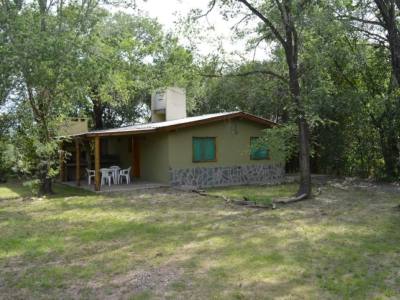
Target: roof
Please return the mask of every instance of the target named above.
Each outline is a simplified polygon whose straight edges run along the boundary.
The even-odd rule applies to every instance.
[[[152,123],[140,124],[117,128],[101,130],[90,131],[86,133],[80,134],[80,136],[94,137],[95,136],[104,136],[127,135],[139,134],[157,132],[165,130],[173,130],[181,128],[185,128],[203,124],[211,123],[217,121],[238,118],[247,120],[270,127],[272,127],[278,124],[265,118],[257,117],[257,116],[239,111],[235,111],[233,112],[229,112],[209,114],[168,121]]]

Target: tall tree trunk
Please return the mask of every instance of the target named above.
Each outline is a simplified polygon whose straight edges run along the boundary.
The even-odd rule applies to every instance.
[[[379,132],[382,154],[384,159],[385,165],[385,171],[387,179],[391,180],[396,179],[399,174],[399,168],[398,164],[399,158],[399,152],[397,144],[397,139],[396,134],[392,132],[392,130],[388,131],[384,129],[380,129]]]
[[[38,125],[40,129],[40,141],[44,146],[51,141],[48,125],[46,110],[48,109],[47,104],[48,102],[46,101],[48,97],[52,97],[45,86],[42,91],[37,95],[37,101],[31,101],[31,105],[33,102],[37,106],[32,107],[36,119],[39,120]],[[40,161],[38,168],[40,184],[39,193],[42,195],[53,194],[52,183],[52,179],[49,175],[50,167],[49,157],[39,157]],[[43,32],[47,30],[46,26],[47,10],[47,0],[38,0],[39,9],[41,18],[40,21],[40,30]]]
[[[93,111],[92,115],[93,113],[94,128],[97,129],[103,129],[104,126],[103,121],[104,106],[102,104],[101,97],[99,94],[98,87],[93,85],[92,90],[92,95]]]
[[[54,193],[53,190],[53,183],[52,178],[45,177],[41,179],[40,187],[39,190],[39,194],[42,195],[49,195]]]
[[[305,195],[309,198],[311,195],[311,178],[310,155],[310,148],[309,139],[310,141],[309,127],[307,121],[305,117],[305,112],[302,104],[300,92],[300,87],[297,69],[297,53],[291,53],[289,50],[289,55],[287,55],[287,61],[289,66],[289,81],[291,94],[295,105],[296,120],[298,128],[299,136],[299,161],[300,183],[296,196]]]
[[[400,82],[400,30],[399,32],[397,17],[400,9],[400,5],[398,2],[396,10],[396,0],[374,0],[377,6],[382,17],[382,26],[386,29],[387,33],[387,38],[389,43],[390,55],[392,70],[393,74],[396,79],[396,86],[398,86]]]
[[[40,156],[41,162],[39,165],[39,176],[41,184],[40,191],[39,189],[40,194],[44,195],[53,194],[53,188],[52,179],[49,174],[51,167],[51,163],[52,157],[42,156],[41,158]],[[39,117],[41,121],[39,123],[41,135],[41,144],[45,145],[51,142],[51,139],[48,126],[48,121],[45,116],[41,114]],[[43,99],[39,99],[39,102],[43,101]]]
[[[94,128],[97,129],[103,129],[103,108],[101,102],[97,100],[94,100],[93,103],[93,114]]]
[[[398,166],[399,158],[399,151],[398,146],[399,140],[398,136],[400,112],[400,97],[396,94],[399,88],[400,82],[400,30],[399,30],[397,17],[400,11],[400,1],[392,0],[374,0],[380,14],[380,18],[381,26],[387,31],[387,39],[389,44],[392,73],[392,79],[388,94],[388,102],[391,96],[398,98],[394,106],[387,105],[385,113],[389,115],[386,120],[381,121],[388,124],[381,124],[379,130],[382,153],[385,163],[386,174],[389,179],[396,179],[400,171]]]
[[[297,194],[299,196],[304,194],[308,197],[312,196],[311,195],[311,179],[310,160],[310,156],[309,133],[309,129],[308,124],[305,118],[300,117],[298,121],[299,139],[299,147],[300,145],[299,154],[300,178],[300,185]]]
[[[283,48],[285,52],[285,56],[289,71],[289,86],[294,106],[295,106],[296,120],[299,132],[299,155],[300,185],[296,196],[304,195],[304,198],[311,197],[310,149],[309,140],[309,130],[301,97],[298,70],[298,64],[299,44],[295,21],[293,14],[293,2],[290,0],[276,0],[273,2],[276,6],[280,15],[280,24],[275,25],[273,19],[271,19],[260,10],[246,0],[236,0],[243,4],[256,16],[264,23],[265,27],[269,29],[273,35]],[[283,28],[282,32],[279,28]]]

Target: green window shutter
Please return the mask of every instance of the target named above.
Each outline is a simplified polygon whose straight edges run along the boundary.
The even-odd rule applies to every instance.
[[[258,139],[258,137],[251,137],[250,142],[250,148],[251,146],[250,153],[250,158],[253,160],[257,160],[268,159],[269,157],[268,149],[264,146],[257,145]]]
[[[215,160],[215,139],[213,138],[205,138],[204,141],[204,155],[203,160],[208,161]]]
[[[202,147],[201,140],[197,138],[193,138],[193,159],[196,163],[197,162],[202,160]]]
[[[215,138],[211,137],[193,137],[192,141],[193,147],[193,161],[195,162],[210,161],[215,161],[216,159],[216,153],[215,148],[216,150]]]

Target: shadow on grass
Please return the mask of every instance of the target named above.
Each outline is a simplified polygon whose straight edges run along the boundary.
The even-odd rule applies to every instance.
[[[398,273],[399,262],[400,220],[398,213],[387,209],[395,201],[384,198],[377,207],[374,199],[364,193],[347,194],[336,190],[326,191],[326,197],[305,202],[268,212],[225,206],[222,201],[185,193],[168,194],[155,192],[151,194],[126,196],[106,195],[69,196],[65,200],[61,195],[42,201],[32,202],[20,207],[0,205],[1,247],[3,255],[0,259],[2,283],[0,290],[5,295],[51,297],[84,295],[99,299],[108,292],[123,291],[130,295],[140,291],[152,299],[167,293],[170,298],[292,298],[344,298],[361,299],[377,297],[394,297],[400,295]],[[169,284],[161,282],[168,272],[160,271],[168,268],[181,269]],[[154,290],[135,288],[142,279],[157,282]]]
[[[21,198],[31,197],[33,196],[32,192],[29,187],[23,185],[23,183],[19,181],[14,180],[6,183],[0,183],[0,200],[13,200]],[[94,195],[94,193],[90,191],[85,190],[64,185],[56,183],[53,186],[54,194],[46,197],[56,199],[60,197],[73,196],[77,196]]]

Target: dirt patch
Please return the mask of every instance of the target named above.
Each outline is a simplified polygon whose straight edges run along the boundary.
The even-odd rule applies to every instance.
[[[130,271],[126,273],[112,276],[109,280],[104,278],[89,281],[86,286],[78,285],[74,285],[70,287],[68,294],[73,298],[83,298],[86,292],[98,299],[132,299],[133,296],[149,291],[154,295],[163,295],[167,287],[182,276],[183,271],[175,266],[171,265],[165,265],[167,266],[153,267],[154,266]]]
[[[165,266],[161,267],[152,267],[146,270],[135,270],[123,275],[117,276],[111,281],[111,284],[117,287],[119,287],[122,292],[126,291],[126,294],[136,294],[142,292],[146,290],[153,290],[157,292],[162,292],[169,284],[177,279],[182,275],[182,271],[173,266]]]

